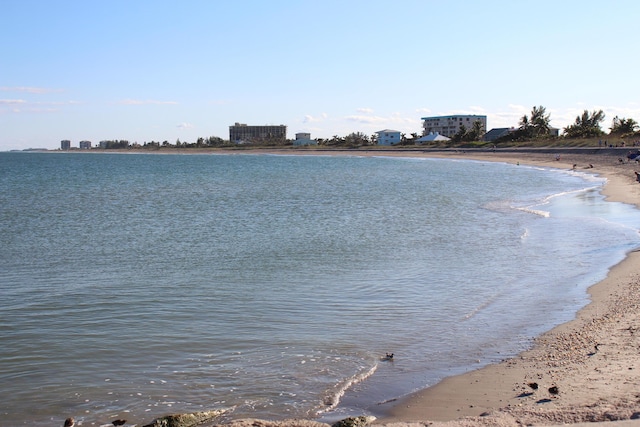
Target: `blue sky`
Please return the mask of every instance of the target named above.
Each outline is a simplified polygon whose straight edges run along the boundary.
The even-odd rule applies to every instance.
[[[615,115],[640,121],[639,77],[640,59],[638,52],[640,3],[635,0],[590,1],[448,0],[310,0],[228,1],[180,0],[75,1],[65,0],[0,0],[0,150],[35,148],[59,148],[61,139],[70,139],[76,148],[80,140],[126,139],[131,142],[160,141],[194,141],[199,137],[217,136],[228,139],[228,127],[236,122],[255,125],[286,124],[290,139],[298,132],[309,132],[318,139],[355,132],[371,133],[392,128],[408,134],[422,132],[421,117],[454,114],[487,114],[489,128],[513,126],[536,105],[547,107],[553,127],[564,128],[584,110],[604,109],[606,117],[603,127],[607,132]]]

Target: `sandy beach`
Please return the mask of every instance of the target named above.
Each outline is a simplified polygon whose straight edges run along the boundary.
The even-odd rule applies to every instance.
[[[640,306],[640,252],[635,251],[610,271],[606,279],[590,288],[591,303],[579,312],[573,321],[559,326],[536,339],[533,348],[512,359],[458,376],[448,378],[436,385],[407,397],[378,406],[386,415],[373,423],[390,427],[411,426],[501,426],[587,424],[602,422],[619,427],[640,426],[640,320],[637,313]],[[627,162],[623,151],[602,153],[597,150],[588,150],[583,153],[570,150],[559,155],[546,150],[508,151],[492,151],[405,152],[393,153],[369,152],[356,155],[387,155],[436,157],[508,162],[566,169],[582,169],[608,178],[603,191],[608,200],[633,204],[640,208],[640,183],[636,182],[634,173],[640,166],[634,162]],[[303,425],[295,422],[283,425]]]

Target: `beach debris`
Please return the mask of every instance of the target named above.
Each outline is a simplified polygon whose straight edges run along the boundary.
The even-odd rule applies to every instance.
[[[201,412],[173,414],[158,418],[154,420],[149,424],[144,425],[143,427],[192,427],[211,420],[228,411],[223,409],[222,410],[202,411]]]
[[[588,354],[589,357],[593,356],[598,352],[599,348],[599,344],[595,344],[594,349],[594,351],[589,353]]]
[[[75,426],[75,422],[74,418],[70,417],[66,419],[64,423],[64,427],[73,427]]]
[[[360,416],[356,417],[350,417],[339,421],[331,425],[331,427],[362,427],[366,426],[376,420],[376,417],[372,416]]]
[[[121,426],[125,424],[126,422],[126,420],[121,419],[117,419],[112,421],[112,424],[117,427],[117,426]]]
[[[559,390],[557,386],[553,386],[548,389],[548,390],[550,394],[555,395],[559,394]]]
[[[534,382],[530,382],[532,383],[528,383],[528,385],[531,389],[536,390],[537,390],[539,386],[538,387],[538,383]]]

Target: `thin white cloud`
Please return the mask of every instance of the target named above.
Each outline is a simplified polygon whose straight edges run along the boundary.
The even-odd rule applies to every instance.
[[[193,128],[193,124],[184,122],[179,124],[176,126],[180,129],[189,129]]]
[[[170,101],[150,100],[140,100],[130,99],[126,99],[121,101],[120,100],[119,104],[128,105],[177,105],[178,103],[174,101]]]
[[[360,108],[356,109],[357,112],[365,114],[371,114],[375,111],[373,109],[364,107],[366,108]]]
[[[388,121],[388,119],[383,117],[374,116],[358,115],[350,115],[352,116],[347,116],[344,118],[348,121],[349,121],[367,124],[383,123],[387,121]]]
[[[303,123],[308,123],[321,122],[327,119],[328,115],[325,113],[323,113],[319,116],[315,117],[311,115],[305,115],[303,119]]]
[[[35,102],[30,104],[37,105],[51,105],[55,106],[64,105],[77,105],[82,104],[82,102],[73,100],[68,101],[45,102]]]
[[[0,87],[0,91],[11,92],[24,92],[28,93],[39,94],[57,92],[62,92],[62,89],[45,88],[37,87],[28,87],[24,86],[12,87],[2,86],[4,87]]]
[[[21,99],[0,99],[0,104],[5,105],[11,105],[22,104],[26,104],[26,101]]]

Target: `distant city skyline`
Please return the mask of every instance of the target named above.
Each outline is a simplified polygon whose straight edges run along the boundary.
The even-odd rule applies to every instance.
[[[518,126],[518,120],[535,106],[543,105],[551,118],[551,126],[562,130],[584,111],[603,110],[606,116],[601,128],[607,133],[615,116],[640,120],[640,106],[635,87],[640,60],[634,49],[640,5],[636,0],[614,0],[606,4],[590,0],[540,1],[533,3],[493,0],[483,2],[414,0],[293,1],[289,0],[229,2],[152,0],[96,2],[73,0],[2,0],[0,23],[0,151],[33,148],[59,148],[61,140],[81,141],[124,140],[141,144],[149,141],[190,142],[213,136],[229,139],[229,127],[237,122],[253,125],[286,125],[288,138],[302,131],[317,139],[358,132],[370,135],[382,129],[394,129],[407,134],[422,134],[422,117],[465,114],[487,115],[487,129]]]

